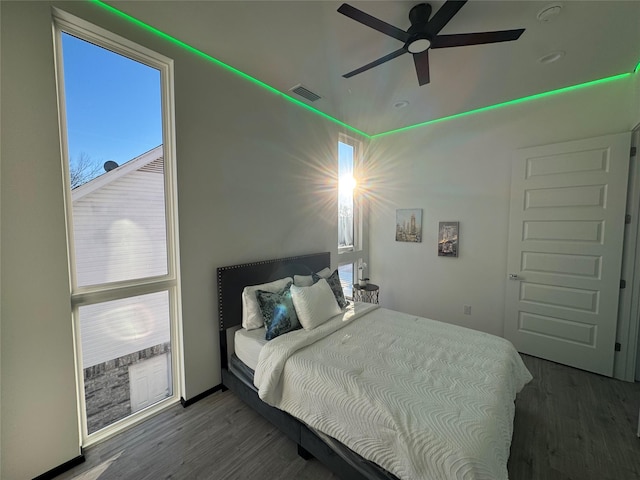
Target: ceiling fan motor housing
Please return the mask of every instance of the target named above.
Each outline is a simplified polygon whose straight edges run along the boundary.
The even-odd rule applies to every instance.
[[[427,24],[431,14],[432,8],[429,4],[423,3],[413,6],[409,13],[409,18],[411,26],[407,32],[411,34],[414,30],[422,30]]]
[[[431,14],[432,8],[429,4],[422,3],[412,7],[409,13],[409,18],[411,25],[407,32],[410,36],[404,46],[405,49],[411,53],[420,53],[428,49],[431,45],[432,39],[426,28]]]

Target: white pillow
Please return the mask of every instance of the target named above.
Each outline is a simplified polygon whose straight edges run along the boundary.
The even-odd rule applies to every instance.
[[[329,267],[325,267],[325,268],[318,272],[317,271],[317,275],[325,279],[332,275],[332,271]]]
[[[307,287],[313,285],[313,280],[311,275],[306,276],[298,275],[294,275],[294,285],[301,287]],[[322,278],[328,278],[332,273],[331,268],[326,267],[319,272],[315,273]]]
[[[291,277],[287,277],[269,283],[244,287],[242,294],[242,303],[243,307],[242,314],[242,325],[245,329],[250,330],[263,327],[264,322],[256,296],[255,291],[262,290],[274,293],[284,289],[288,283],[293,281]]]
[[[298,287],[294,285],[291,286],[291,294],[294,306],[300,323],[305,330],[311,330],[322,324],[332,317],[341,313],[341,310],[329,285],[325,279],[321,279],[314,285],[307,287]]]

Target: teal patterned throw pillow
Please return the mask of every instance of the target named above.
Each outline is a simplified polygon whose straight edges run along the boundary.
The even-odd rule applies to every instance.
[[[290,290],[291,282],[282,290],[275,293],[262,290],[256,291],[256,296],[263,317],[266,330],[266,340],[271,340],[282,334],[301,328],[293,303]]]
[[[341,309],[344,309],[348,305],[348,301],[345,299],[341,282],[339,276],[337,268],[326,280],[331,288],[333,292],[337,302]],[[315,273],[312,276],[314,284],[322,278]]]

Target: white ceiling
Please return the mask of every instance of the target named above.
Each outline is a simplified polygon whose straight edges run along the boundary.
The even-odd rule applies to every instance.
[[[299,83],[321,96],[312,106],[368,134],[374,134],[536,94],[633,71],[640,58],[640,1],[492,1],[470,0],[440,33],[447,34],[526,28],[520,39],[511,42],[430,50],[431,83],[419,87],[411,54],[407,54],[346,80],[342,75],[402,47],[400,42],[336,12],[342,1],[299,1],[161,1],[107,2],[117,8],[284,92]],[[408,11],[420,1],[359,1],[347,3],[403,30],[409,28]],[[539,11],[551,4],[562,4],[561,13],[545,23],[536,19]],[[537,61],[543,56],[558,49],[567,53],[560,61],[546,64]],[[432,1],[434,13],[445,1]],[[406,108],[393,107],[399,101],[410,102]]]

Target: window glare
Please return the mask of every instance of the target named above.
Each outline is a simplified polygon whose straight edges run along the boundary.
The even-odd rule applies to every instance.
[[[353,233],[354,229],[354,189],[356,185],[356,181],[354,177],[354,146],[342,142],[338,142],[338,173],[339,177],[338,200],[338,246],[343,248],[346,247],[353,247],[354,243]]]

